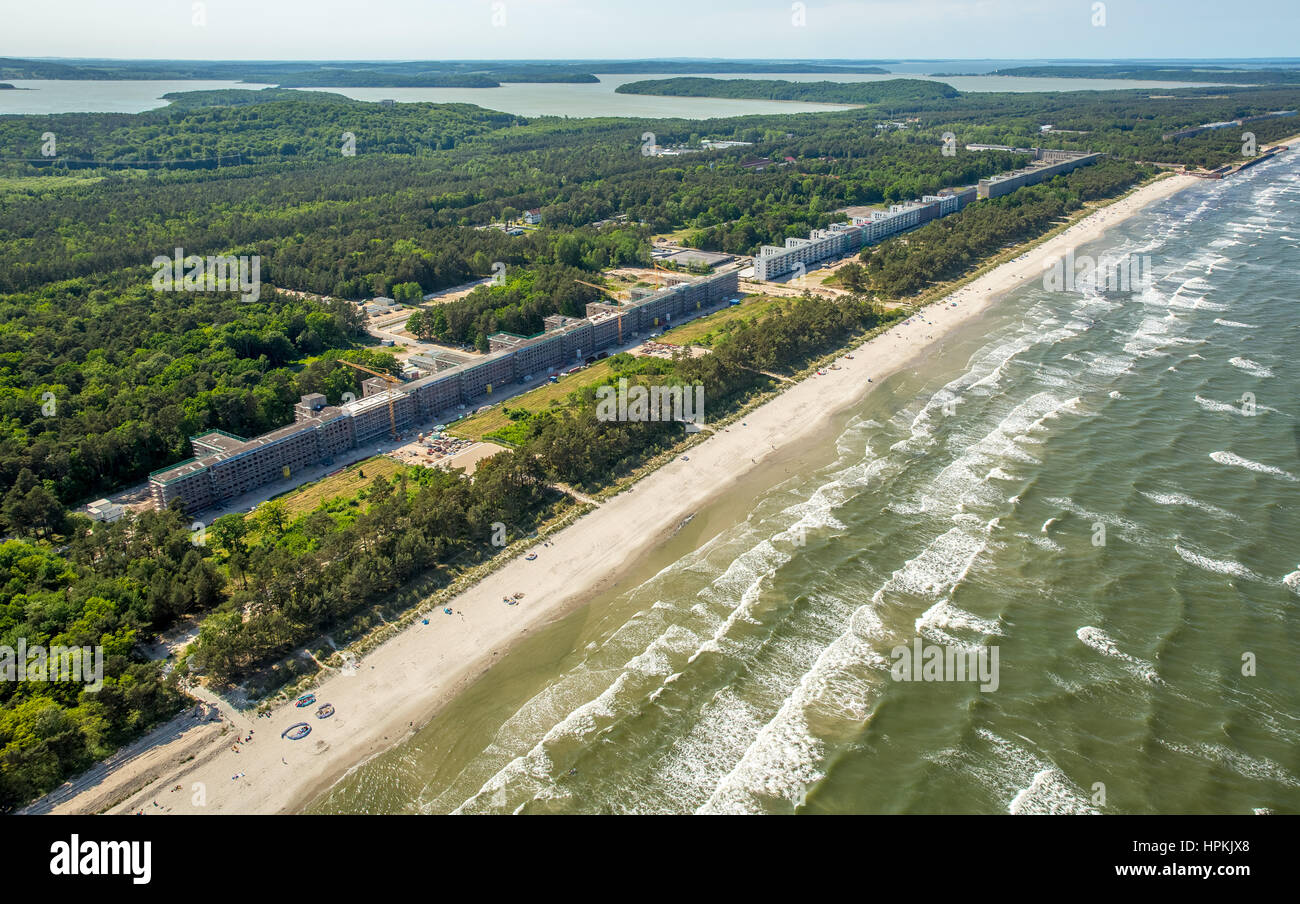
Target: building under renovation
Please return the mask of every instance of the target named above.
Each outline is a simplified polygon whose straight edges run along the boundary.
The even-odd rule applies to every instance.
[[[490,337],[490,353],[396,387],[376,378],[363,383],[364,398],[330,407],[322,394],[307,394],[295,407],[295,423],[249,440],[215,429],[191,439],[194,457],[149,475],[154,504],[161,509],[177,499],[187,512],[197,512],[279,480],[288,479],[304,468],[332,463],[334,458],[393,432],[401,432],[418,423],[451,417],[491,396],[495,388],[531,379],[584,362],[601,350],[624,343],[726,303],[738,293],[737,269],[673,285],[626,304],[588,303],[585,318],[554,316],[545,319],[545,331],[531,338],[502,333]]]

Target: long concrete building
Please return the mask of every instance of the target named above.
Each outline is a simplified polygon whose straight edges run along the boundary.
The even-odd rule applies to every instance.
[[[1026,168],[980,181],[977,186],[958,190],[944,189],[937,195],[927,195],[918,200],[893,205],[886,211],[873,211],[870,216],[854,218],[850,223],[834,224],[826,229],[814,230],[808,238],[787,238],[784,247],[764,245],[754,259],[755,279],[770,280],[816,262],[854,252],[862,248],[960,210],[974,200],[1001,196],[1023,186],[1031,185],[1095,162],[1102,155],[1075,151],[1034,148],[1022,149],[988,145],[967,145],[968,150],[997,149],[1031,154],[1035,162]]]
[[[1019,188],[1037,184],[1095,162],[1101,158],[1101,154],[1036,149],[1040,153],[1034,164],[1013,172],[980,180],[977,187],[978,197],[984,199],[1001,197]]]
[[[959,210],[976,197],[976,188],[970,188],[960,191],[945,190],[938,195],[928,195],[917,201],[891,205],[887,211],[874,211],[868,216],[855,218],[849,223],[833,224],[826,229],[814,230],[808,238],[787,238],[784,247],[764,245],[754,259],[755,279],[768,280],[796,270],[799,264],[808,265],[824,259],[850,253],[894,235]]]
[[[197,512],[276,481],[288,479],[303,468],[331,463],[335,457],[388,434],[395,425],[399,432],[424,421],[446,419],[489,397],[495,389],[582,363],[603,349],[619,345],[676,322],[681,322],[727,302],[738,294],[738,269],[733,269],[673,285],[626,304],[590,303],[583,318],[553,316],[545,319],[545,331],[531,338],[501,332],[489,338],[489,353],[396,387],[377,379],[364,381],[362,399],[331,407],[322,394],[305,395],[295,407],[295,423],[249,440],[216,429],[190,439],[194,457],[149,475],[154,504],[160,509],[179,499],[186,512]]]

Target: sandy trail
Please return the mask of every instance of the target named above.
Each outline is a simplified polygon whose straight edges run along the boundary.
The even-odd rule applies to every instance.
[[[591,599],[634,566],[637,560],[670,536],[686,517],[727,491],[744,473],[824,427],[833,416],[862,399],[876,381],[908,366],[955,328],[974,319],[999,296],[1026,281],[1041,278],[1044,265],[1148,205],[1199,181],[1182,175],[1155,182],[1098,211],[1016,259],[998,267],[853,351],[853,360],[839,359],[840,368],[796,383],[769,402],[689,450],[689,460],[677,458],[550,538],[534,562],[518,557],[448,603],[452,616],[435,609],[426,626],[419,621],[365,656],[352,674],[333,673],[315,691],[318,703],[333,703],[337,715],[317,721],[314,706],[296,710],[291,703],[235,728],[244,736],[252,724],[254,741],[232,748],[233,731],[210,743],[211,751],[159,774],[133,775],[131,761],[93,787],[58,801],[52,812],[91,812],[116,799],[109,812],[276,813],[297,811],[359,763],[406,738],[506,652],[516,640]],[[301,741],[282,740],[280,732],[299,720],[310,723],[313,731]],[[527,594],[516,607],[501,601],[519,590]],[[201,783],[205,804],[196,806],[196,783]],[[179,783],[187,793],[167,793]],[[165,809],[150,805],[169,797]]]

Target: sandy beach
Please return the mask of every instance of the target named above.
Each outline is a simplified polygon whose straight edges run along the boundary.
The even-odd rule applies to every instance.
[[[997,298],[1027,281],[1040,279],[1045,265],[1151,204],[1198,182],[1191,176],[1175,175],[1144,187],[1094,213],[1042,244],[989,272],[850,352],[854,358],[838,360],[839,368],[791,385],[780,395],[690,449],[687,460],[678,457],[548,539],[534,562],[518,557],[448,603],[453,615],[437,610],[364,656],[351,673],[335,673],[321,681],[315,692],[317,701],[335,706],[334,717],[316,720],[315,705],[300,710],[286,703],[265,719],[226,710],[224,733],[215,722],[159,744],[139,763],[133,760],[89,783],[79,778],[75,793],[63,795],[50,812],[181,813],[294,813],[361,762],[405,739],[506,653],[521,637],[586,603],[617,580],[680,526],[682,520],[729,490],[741,476],[825,427],[834,416],[860,401],[879,381],[928,353],[947,333],[979,316]],[[284,729],[302,720],[311,724],[311,733],[299,742],[280,738]],[[522,590],[526,596],[515,606],[504,606],[502,599]]]

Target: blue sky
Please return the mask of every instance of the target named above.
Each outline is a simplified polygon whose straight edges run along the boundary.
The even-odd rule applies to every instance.
[[[776,0],[202,0],[204,26],[194,25],[193,0],[4,0],[0,55],[197,59],[430,59],[718,57],[813,58],[1027,58],[1271,57],[1300,55],[1300,0],[1105,0],[1105,25],[1094,25],[1094,0]]]

